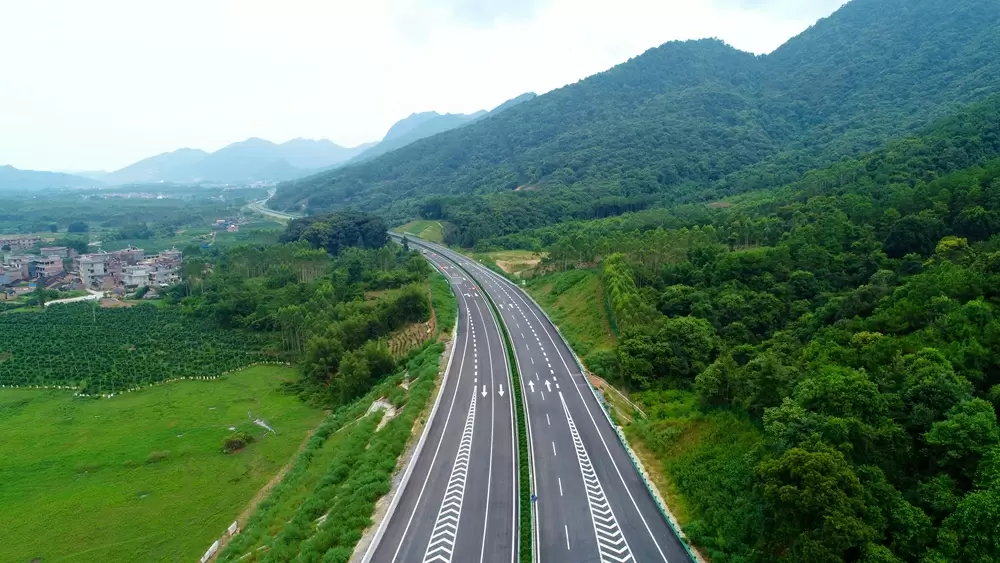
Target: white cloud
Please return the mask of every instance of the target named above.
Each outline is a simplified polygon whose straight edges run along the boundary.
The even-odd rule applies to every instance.
[[[770,51],[837,7],[831,0],[613,0],[367,0],[360,2],[305,0],[176,0],[160,3],[111,0],[26,2],[0,0],[0,141],[0,163],[35,169],[113,169],[156,153],[187,146],[211,150],[254,135],[280,142],[297,136],[329,138],[345,146],[378,139],[394,121],[416,111],[467,112],[496,105],[525,91],[545,92],[607,68],[669,40],[718,37],[739,48],[759,53]]]

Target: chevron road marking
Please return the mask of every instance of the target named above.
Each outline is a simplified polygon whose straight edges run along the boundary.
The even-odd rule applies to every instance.
[[[623,563],[627,561],[635,562],[633,555],[615,517],[581,439],[561,391],[558,392],[571,433],[586,489],[588,502],[591,512],[601,562]]]
[[[461,513],[470,458],[475,417],[476,399],[476,389],[474,385],[472,397],[467,419],[451,474],[423,560],[424,563],[440,562],[451,563]]]

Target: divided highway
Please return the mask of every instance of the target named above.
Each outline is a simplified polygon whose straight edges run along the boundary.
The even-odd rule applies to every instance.
[[[686,549],[659,510],[584,377],[579,371],[568,345],[536,304],[515,284],[460,254],[435,244],[410,238],[411,243],[428,249],[427,256],[444,256],[470,272],[497,305],[512,342],[525,396],[532,469],[533,491],[537,498],[533,505],[535,523],[534,560],[538,562],[608,563],[645,562],[685,563],[691,561]]]
[[[459,320],[453,344],[454,352],[444,377],[437,405],[418,457],[410,461],[409,477],[380,527],[362,561],[378,563],[511,563],[516,559],[517,539],[517,463],[510,370],[503,338],[489,304],[476,286],[459,268],[429,251],[426,258],[449,279],[458,298]]]

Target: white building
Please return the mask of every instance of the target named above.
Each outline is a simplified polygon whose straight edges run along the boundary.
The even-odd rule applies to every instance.
[[[150,268],[146,266],[125,266],[122,272],[122,283],[127,288],[135,288],[146,287],[150,285]]]
[[[100,287],[104,279],[108,274],[108,262],[110,259],[110,255],[104,254],[91,254],[80,257],[79,262],[79,272],[81,280],[86,288]]]

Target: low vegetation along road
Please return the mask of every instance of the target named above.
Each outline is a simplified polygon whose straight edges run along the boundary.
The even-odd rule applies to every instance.
[[[428,259],[449,279],[458,298],[459,320],[454,343],[455,351],[447,369],[437,408],[426,434],[424,444],[401,491],[398,504],[389,512],[364,560],[381,563],[438,562],[471,562],[512,563],[516,557],[517,467],[511,387],[512,382],[502,335],[489,304],[476,285],[453,264],[436,255],[428,255]]]
[[[535,302],[511,282],[459,254],[438,245],[410,239],[412,244],[425,248],[427,257],[440,265],[442,256],[472,275],[478,287],[482,287],[497,306],[512,343],[525,399],[530,454],[532,462],[531,483],[534,530],[522,532],[533,534],[534,561],[614,562],[637,561],[683,562],[692,560],[687,550],[659,508],[578,365],[568,345]],[[475,290],[463,289],[465,293],[475,294]]]

